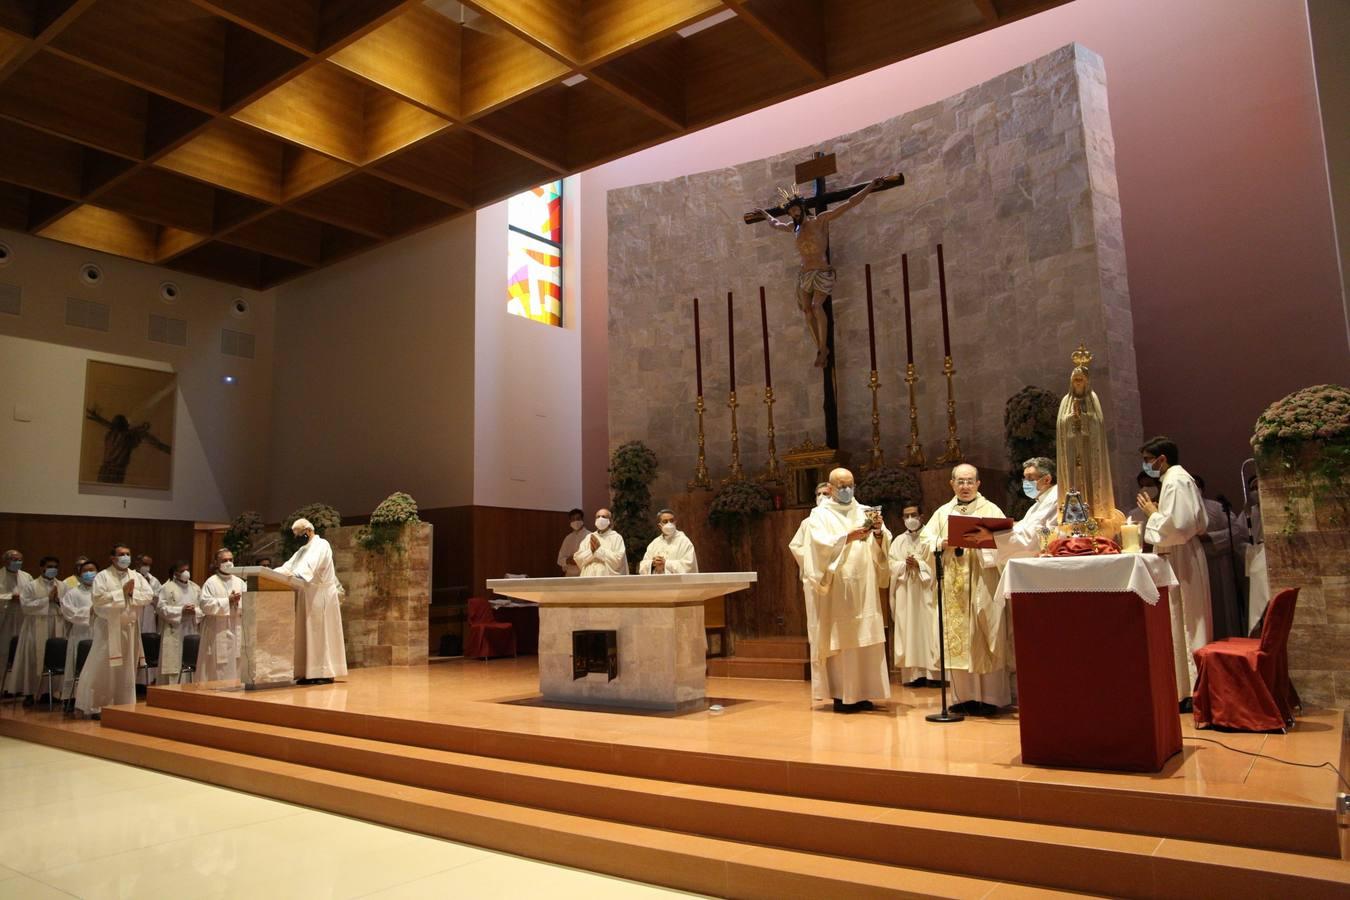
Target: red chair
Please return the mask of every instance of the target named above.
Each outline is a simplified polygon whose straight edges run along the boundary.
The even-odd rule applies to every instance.
[[[485,597],[471,597],[468,602],[467,619],[467,638],[465,642],[464,657],[484,659],[516,655],[516,636],[512,625],[507,622],[499,622],[495,620],[490,602]]]
[[[1297,701],[1288,673],[1287,645],[1294,618],[1298,588],[1281,590],[1269,604],[1260,638],[1231,638],[1209,644],[1193,654],[1198,672],[1193,701],[1193,715],[1196,727],[1217,726],[1246,731],[1283,731],[1294,722],[1293,709]]]

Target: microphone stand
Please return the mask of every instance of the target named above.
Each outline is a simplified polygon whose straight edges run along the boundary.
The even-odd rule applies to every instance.
[[[945,660],[944,595],[944,582],[941,547],[934,555],[937,595],[940,663],[941,711],[925,716],[927,721],[939,723],[961,722],[966,716],[949,711],[947,695],[948,678]],[[959,546],[954,552],[959,556],[965,552]]]
[[[1219,495],[1218,499],[1226,517],[1228,540],[1228,549],[1234,582],[1235,593],[1238,606],[1237,617],[1241,635],[1245,635],[1247,631],[1247,603],[1244,597],[1243,583],[1240,576],[1232,528],[1232,507],[1230,502],[1224,495]]]

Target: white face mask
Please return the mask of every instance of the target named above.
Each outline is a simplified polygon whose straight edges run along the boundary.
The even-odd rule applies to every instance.
[[[831,499],[830,495],[826,493],[822,493],[816,497],[816,506],[822,506],[826,503]]]
[[[231,561],[226,561],[219,564],[219,569],[222,574],[229,575],[234,570],[234,563]]]
[[[596,517],[595,524],[597,530],[602,532],[608,529],[611,523],[610,519],[606,517]]]
[[[569,523],[572,531],[579,531],[583,526],[583,522],[580,520],[574,520]]]
[[[904,521],[906,528],[910,531],[916,531],[920,528],[921,522],[918,517],[907,517]]]
[[[129,568],[131,560],[130,556],[125,554],[117,557],[115,561],[117,568],[125,570],[125,569]]]
[[[183,583],[187,583],[190,579],[190,570],[186,570],[181,572],[176,576],[179,581]]]
[[[147,577],[151,574],[151,570],[150,566],[146,565],[141,565],[138,570],[140,574]]]
[[[668,537],[673,536],[677,530],[676,524],[672,522],[660,524],[661,533]]]

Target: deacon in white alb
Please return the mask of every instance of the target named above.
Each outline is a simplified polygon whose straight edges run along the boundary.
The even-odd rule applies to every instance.
[[[1161,479],[1162,487],[1157,504],[1141,493],[1137,499],[1140,509],[1148,516],[1142,539],[1153,545],[1156,552],[1168,560],[1179,582],[1169,595],[1176,676],[1181,711],[1190,711],[1196,673],[1193,653],[1209,642],[1212,626],[1208,564],[1199,537],[1207,531],[1207,516],[1200,492],[1189,473],[1179,465],[1179,452],[1176,444],[1166,437],[1158,436],[1145,443],[1141,449],[1144,472]]]
[[[797,563],[804,595],[809,647],[817,646],[817,631],[819,619],[816,603],[816,577],[812,556],[809,552],[809,530],[810,516],[808,515],[800,524],[789,545],[789,549]],[[824,668],[812,654],[811,663],[812,697],[824,698]],[[832,492],[829,482],[821,482],[815,488],[815,504],[817,508],[830,501]]]
[[[997,532],[990,535],[997,545],[997,562],[1001,567],[1011,558],[1037,556],[1041,552],[1041,528],[1053,528],[1057,522],[1059,493],[1055,478],[1055,461],[1045,457],[1037,457],[1024,461],[1022,489],[1025,495],[1034,501],[1027,513],[1009,530]],[[981,528],[977,534],[984,539],[988,532]]]
[[[32,580],[31,576],[23,571],[24,559],[20,551],[12,549],[4,552],[4,568],[0,572],[0,657],[6,656],[11,639],[20,633],[23,618],[21,600],[23,590]]]
[[[141,554],[136,561],[137,570],[150,586],[155,598],[150,605],[146,606],[141,612],[139,628],[142,633],[158,633],[158,625],[156,607],[162,583],[153,575],[152,571],[154,560],[150,554]]]
[[[63,699],[65,711],[69,714],[74,708],[74,683],[78,673],[77,663],[79,643],[84,640],[93,640],[93,632],[90,620],[92,611],[92,587],[97,574],[97,564],[84,558],[75,573],[76,585],[67,589],[60,602],[61,615],[67,626],[67,650],[63,677],[60,687],[60,695]]]
[[[823,670],[820,699],[832,698],[837,712],[854,712],[872,708],[872,699],[883,700],[891,695],[885,648],[885,623],[879,591],[889,583],[887,552],[891,537],[879,514],[870,514],[854,497],[854,477],[850,471],[839,467],[831,472],[832,499],[813,510],[807,526],[812,569],[817,573],[815,642],[810,651]]]
[[[172,579],[163,585],[159,593],[158,612],[161,639],[159,683],[166,684],[179,681],[181,674],[183,638],[187,634],[196,632],[195,625],[198,610],[202,608],[201,588],[191,581],[190,565],[185,561],[178,561],[174,566]],[[192,631],[187,630],[191,625]]]
[[[242,595],[247,588],[244,580],[233,574],[233,552],[223,548],[216,552],[216,573],[206,580],[199,596],[201,620],[199,625],[200,635],[198,667],[203,681],[235,681],[239,679],[238,663],[241,631],[240,608]]]
[[[639,566],[639,574],[686,574],[699,572],[695,548],[687,536],[677,528],[675,513],[669,509],[662,509],[658,514],[658,524],[661,534],[651,541]]]
[[[906,504],[902,510],[906,530],[891,542],[888,554],[891,579],[890,598],[893,627],[893,647],[895,666],[900,670],[902,682],[909,686],[923,686],[930,680],[935,682],[941,680],[933,551],[920,537],[921,511],[917,504]]]
[[[574,508],[569,513],[569,523],[570,531],[562,542],[558,554],[557,563],[564,576],[575,577],[580,575],[580,569],[574,557],[575,552],[582,542],[591,533],[584,527],[584,512],[580,509]]]
[[[1002,509],[981,495],[978,469],[966,463],[952,469],[951,484],[955,497],[936,510],[923,530],[923,541],[936,553],[941,551],[943,568],[943,626],[947,664],[952,690],[959,702],[953,706],[954,711],[979,715],[992,715],[1012,702],[1009,668],[1011,653],[1010,628],[1004,604],[996,589],[999,578],[996,549],[962,549],[946,547],[950,515],[1002,519]]]
[[[92,587],[93,643],[76,690],[75,707],[92,718],[98,718],[104,705],[133,704],[136,699],[137,654],[139,645],[138,623],[141,610],[154,599],[150,586],[140,574],[132,570],[130,548],[123,543],[112,548],[110,565],[96,575]]]
[[[582,577],[629,575],[625,544],[621,535],[611,529],[611,514],[609,509],[599,509],[595,521],[596,531],[581,542],[575,553],[575,559],[580,569]]]
[[[297,593],[296,643],[294,666],[298,684],[331,684],[335,677],[347,675],[347,669],[340,606],[341,589],[335,570],[331,546],[325,539],[317,535],[312,524],[303,518],[292,523],[292,533],[301,543],[300,549],[276,571],[299,578],[305,584]]]
[[[36,696],[42,683],[41,675],[47,639],[53,636],[53,627],[59,615],[54,618],[54,611],[59,611],[59,603],[67,588],[59,578],[59,560],[53,556],[46,556],[39,563],[39,578],[30,580],[21,592],[21,606],[23,617],[12,670],[4,687],[6,692],[25,697],[26,704]]]

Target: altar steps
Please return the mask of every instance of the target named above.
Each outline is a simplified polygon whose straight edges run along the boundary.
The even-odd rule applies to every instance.
[[[715,677],[722,677],[806,681],[810,680],[809,645],[806,637],[742,638],[735,642],[735,656],[708,659],[708,675]]]
[[[703,893],[737,897],[1016,896],[1030,889],[1135,897],[1278,896],[1345,897],[1350,890],[1350,865],[1328,858],[1119,831],[903,808],[880,781],[864,803],[756,790],[750,770],[724,773],[739,789],[596,771],[560,764],[567,748],[530,746],[527,760],[508,759],[494,752],[469,753],[164,708],[107,707],[98,734],[76,735],[77,749],[281,799],[513,853]],[[666,751],[653,769],[700,777],[676,752]],[[369,734],[380,734],[378,717],[363,717],[355,726]]]

